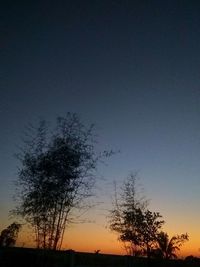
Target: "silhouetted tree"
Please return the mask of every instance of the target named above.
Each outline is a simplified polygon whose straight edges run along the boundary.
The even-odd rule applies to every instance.
[[[141,243],[140,245],[147,256],[148,257],[152,256],[151,255],[151,250],[154,249],[157,237],[163,224],[164,224],[164,220],[160,220],[162,217],[159,212],[152,212],[148,209],[143,212],[142,213],[140,209],[139,211],[139,215],[140,216],[136,215],[138,217],[136,220],[136,225],[138,229],[138,231],[141,237]]]
[[[134,211],[137,209],[141,208],[142,210],[146,207],[147,203],[145,199],[140,196],[138,192],[137,179],[136,174],[130,174],[124,182],[120,192],[120,197],[115,184],[115,192],[113,204],[113,208],[110,212],[110,229],[115,232],[119,233],[119,240],[123,242],[125,248],[127,253],[132,255],[136,255],[140,254],[139,241],[134,226],[129,224],[126,219],[128,211]],[[124,238],[127,234],[128,229],[132,230],[132,236],[132,240],[127,241],[127,238]],[[133,237],[134,233],[134,239]]]
[[[28,129],[28,137],[25,141],[24,146],[21,152],[18,156],[23,166],[19,167],[18,183],[18,187],[20,191],[19,198],[20,202],[16,210],[17,214],[22,215],[27,222],[31,224],[34,228],[38,248],[59,249],[61,248],[63,237],[67,223],[69,223],[69,216],[71,211],[75,208],[79,207],[83,208],[86,199],[91,196],[95,178],[94,172],[99,158],[104,156],[108,156],[109,152],[104,152],[97,156],[94,150],[94,142],[93,125],[87,129],[80,121],[76,114],[68,113],[66,117],[58,117],[55,130],[51,131],[45,121],[41,121],[39,126],[36,130],[33,127]]]
[[[119,240],[124,242],[128,242],[132,251],[132,255],[137,255],[142,253],[150,257],[151,253],[151,249],[155,246],[157,234],[158,234],[164,222],[164,221],[159,219],[163,217],[157,212],[152,212],[147,209],[148,204],[144,197],[140,197],[138,193],[136,183],[137,179],[136,175],[131,175],[125,182],[119,199],[116,193],[115,198],[114,207],[111,211],[110,218],[110,226],[111,230],[117,232],[119,235]]]
[[[168,234],[164,232],[160,232],[157,237],[158,247],[157,251],[158,255],[162,258],[168,259],[177,258],[176,252],[178,251],[176,250],[180,250],[180,248],[187,240],[188,242],[188,233],[174,236],[171,238],[169,238]]]
[[[21,224],[15,222],[13,223],[6,228],[7,229],[2,230],[0,237],[0,247],[10,247],[15,245],[18,235],[19,232],[21,227]]]

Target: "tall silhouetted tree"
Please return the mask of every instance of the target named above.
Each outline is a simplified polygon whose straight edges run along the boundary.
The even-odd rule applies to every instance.
[[[76,114],[68,113],[66,117],[58,117],[55,130],[51,131],[46,122],[42,121],[37,129],[32,128],[28,130],[28,140],[26,139],[24,146],[19,156],[21,163],[19,170],[18,181],[18,187],[20,191],[19,198],[19,204],[16,210],[18,214],[22,215],[26,221],[32,225],[35,231],[37,248],[60,249],[62,242],[66,226],[69,221],[69,216],[72,210],[77,207],[83,206],[87,198],[91,196],[95,178],[94,173],[99,157],[108,155],[108,152],[104,152],[100,155],[96,155],[94,148],[94,141],[93,126],[86,128],[80,121]]]
[[[156,244],[157,236],[164,222],[163,220],[159,220],[163,217],[157,212],[152,212],[147,209],[148,204],[146,200],[138,195],[138,189],[136,184],[137,180],[136,175],[131,175],[125,182],[121,193],[119,198],[115,194],[115,200],[113,209],[111,210],[110,221],[110,226],[111,230],[117,232],[119,235],[119,240],[124,242],[128,242],[131,246],[132,254],[137,255],[141,252],[149,257],[151,256],[151,251]]]
[[[179,251],[181,246],[187,241],[188,241],[188,233],[174,236],[171,238],[169,238],[168,234],[164,232],[160,232],[158,235],[157,239],[158,245],[157,254],[162,258],[168,259],[177,258],[176,252]]]
[[[2,231],[0,235],[0,247],[10,247],[15,245],[18,235],[19,232],[21,228],[21,224],[14,222],[5,229],[3,230]]]

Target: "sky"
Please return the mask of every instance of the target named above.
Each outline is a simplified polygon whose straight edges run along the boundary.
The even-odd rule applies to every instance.
[[[2,1],[0,11],[1,15],[0,60],[0,117],[1,121],[0,146],[0,229],[7,226],[10,222],[8,212],[15,204],[13,197],[15,190],[13,182],[17,177],[18,162],[14,155],[22,144],[23,128],[29,123],[36,123],[39,117],[53,122],[57,116],[63,116],[68,112],[76,112],[85,124],[95,123],[98,136],[98,148],[121,150],[103,165],[99,166],[98,172],[96,201],[100,203],[86,215],[87,222],[70,226],[67,231],[64,241],[64,247],[84,251],[93,251],[100,248],[103,253],[123,253],[121,246],[117,241],[117,236],[109,231],[107,218],[114,190],[114,180],[120,185],[125,177],[132,171],[137,171],[144,189],[145,195],[150,201],[150,209],[161,213],[165,221],[165,230],[171,235],[188,232],[190,241],[181,249],[184,255],[194,254],[200,257],[200,230],[199,226],[200,184],[200,126],[199,122],[200,108],[200,26],[200,3],[196,1],[151,1],[111,0],[21,1]],[[29,244],[30,240],[23,234],[22,243]]]

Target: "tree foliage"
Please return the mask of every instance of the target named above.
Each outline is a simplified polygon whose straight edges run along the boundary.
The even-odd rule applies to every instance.
[[[18,214],[22,215],[34,228],[38,248],[58,249],[62,246],[62,241],[66,226],[69,221],[69,215],[73,209],[84,205],[85,201],[91,194],[95,179],[94,172],[96,168],[99,157],[108,155],[109,153],[105,152],[97,156],[94,150],[94,141],[93,124],[88,129],[82,124],[76,114],[68,113],[66,117],[58,117],[56,123],[56,127],[52,132],[45,121],[41,121],[38,129],[32,128],[28,130],[28,138],[25,139],[24,146],[18,156],[21,162],[18,178],[19,198],[20,202],[16,210]]]
[[[187,232],[186,234],[176,235],[169,238],[168,234],[164,232],[160,232],[158,235],[157,239],[158,247],[156,251],[157,255],[162,258],[167,259],[177,258],[176,252],[180,250],[180,248],[185,242],[189,240]]]
[[[15,222],[11,224],[5,229],[3,230],[2,231],[0,235],[0,247],[10,247],[15,245],[18,235],[19,232],[21,228],[21,224]]]
[[[130,175],[124,184],[120,197],[118,198],[117,193],[115,196],[115,200],[113,209],[111,211],[110,222],[110,226],[111,230],[119,234],[119,240],[129,244],[129,249],[131,249],[131,254],[133,255],[144,254],[150,257],[150,253],[155,245],[157,239],[157,235],[159,232],[164,222],[165,221],[161,220],[162,216],[157,212],[151,212],[148,208],[148,202],[144,198],[139,196],[136,181],[137,183],[137,179],[136,175]]]

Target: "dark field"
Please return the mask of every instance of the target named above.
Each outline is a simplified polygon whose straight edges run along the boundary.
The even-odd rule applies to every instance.
[[[157,267],[183,267],[188,266],[195,267],[200,266],[200,259],[193,258],[186,260],[168,260],[170,261],[152,259],[149,263],[146,258],[136,258],[128,256],[110,255],[78,252],[68,251],[46,251],[34,249],[22,248],[0,248],[0,267],[150,267],[148,266]]]

